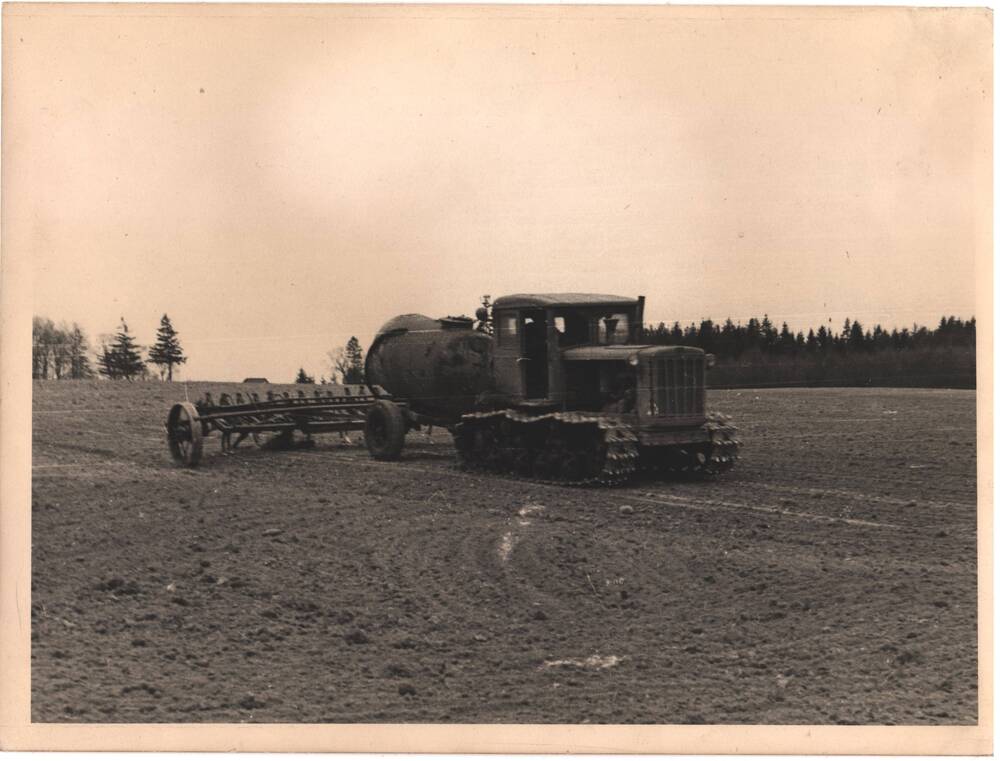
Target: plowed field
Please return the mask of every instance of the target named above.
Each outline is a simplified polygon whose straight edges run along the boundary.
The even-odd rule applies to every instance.
[[[447,433],[411,434],[401,463],[373,462],[362,445],[322,436],[316,449],[268,453],[248,446],[222,457],[217,438],[208,440],[202,468],[187,471],[172,464],[161,430],[169,405],[185,397],[183,384],[41,382],[34,385],[32,649],[32,713],[34,721],[191,722],[467,722],[972,724],[977,718],[975,392],[877,389],[713,392],[710,406],[732,416],[745,446],[737,469],[711,481],[645,481],[617,490],[566,489],[459,471]]]

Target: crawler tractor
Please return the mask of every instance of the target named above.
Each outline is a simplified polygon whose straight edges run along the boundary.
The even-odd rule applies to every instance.
[[[625,483],[639,470],[720,473],[735,465],[739,444],[726,417],[705,411],[705,374],[713,359],[698,348],[639,344],[645,300],[593,294],[536,294],[503,296],[494,302],[491,321],[481,312],[478,329],[469,318],[431,319],[417,315],[403,315],[382,326],[366,359],[366,380],[395,396],[378,400],[368,413],[366,440],[373,457],[394,460],[402,449],[406,430],[423,424],[443,424],[451,429],[461,462],[469,468],[512,473],[532,479],[579,485]]]

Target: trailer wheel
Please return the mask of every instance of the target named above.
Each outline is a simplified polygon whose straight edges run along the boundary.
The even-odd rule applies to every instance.
[[[407,427],[402,411],[396,404],[386,400],[378,400],[368,410],[365,423],[365,439],[366,445],[372,457],[378,460],[394,460],[398,459],[403,448]]]
[[[196,468],[201,458],[203,442],[202,431],[202,425],[197,411],[193,404],[186,402],[176,404],[171,408],[166,425],[168,444],[174,460],[183,465]]]

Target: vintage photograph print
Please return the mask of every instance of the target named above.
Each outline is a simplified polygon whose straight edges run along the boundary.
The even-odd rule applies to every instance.
[[[989,528],[988,499],[991,356],[976,348],[992,322],[992,12],[982,8],[12,4],[3,17],[3,242],[6,322],[4,369],[31,394],[18,435],[30,449],[30,501],[3,505],[30,526],[30,594],[18,599],[30,636],[30,723],[39,724],[730,725],[984,727],[993,704],[988,657]]]

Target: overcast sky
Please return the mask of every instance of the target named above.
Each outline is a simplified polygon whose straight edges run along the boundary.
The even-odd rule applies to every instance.
[[[990,34],[986,10],[621,8],[468,8],[163,6],[139,7],[50,6],[30,13],[8,5],[5,31],[4,131],[8,244],[33,258],[35,313],[81,323],[94,343],[124,316],[142,343],[152,342],[161,313],[169,313],[190,358],[181,378],[237,380],[252,374],[290,382],[298,367],[328,375],[325,352],[356,334],[366,348],[379,325],[398,313],[472,314],[482,293],[592,291],[647,296],[646,321],[745,318],[766,312],[796,329],[850,316],[885,325],[935,322],[941,314],[974,315],[975,255],[989,244],[990,122]]]

